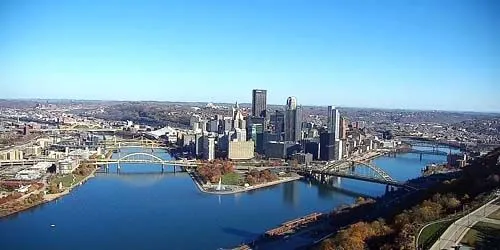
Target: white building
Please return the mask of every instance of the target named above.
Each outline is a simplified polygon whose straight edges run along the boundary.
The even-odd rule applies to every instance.
[[[203,144],[204,144],[203,151],[203,157],[206,161],[207,160],[211,161],[215,159],[215,138],[212,136],[207,136],[209,137],[204,137]]]
[[[15,179],[22,180],[33,180],[41,178],[42,175],[40,171],[28,169],[24,170],[22,170],[16,173],[15,178]]]
[[[51,167],[53,163],[51,162],[39,162],[37,163],[28,169],[38,171],[42,173],[45,173],[49,167]]]
[[[335,145],[334,150],[335,148],[334,159],[337,160],[341,160],[343,156],[343,149],[342,140],[338,139],[335,140]]]
[[[77,166],[78,166],[78,162],[74,160],[68,158],[58,162],[58,173],[63,174],[68,174],[72,173]]]

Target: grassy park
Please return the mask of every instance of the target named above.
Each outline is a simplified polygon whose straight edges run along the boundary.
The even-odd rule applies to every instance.
[[[454,220],[450,220],[448,221],[444,221],[432,224],[426,227],[422,232],[419,239],[419,246],[426,246],[430,247],[439,237],[448,227],[450,225],[454,222]]]

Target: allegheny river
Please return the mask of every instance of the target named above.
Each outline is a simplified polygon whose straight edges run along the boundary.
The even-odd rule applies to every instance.
[[[110,166],[110,173],[99,173],[84,184],[62,198],[20,213],[0,219],[0,241],[3,249],[181,249],[215,249],[234,246],[254,239],[267,230],[277,226],[283,222],[315,212],[328,212],[344,204],[349,205],[359,196],[381,196],[385,191],[385,185],[342,179],[340,185],[341,190],[326,185],[300,180],[233,195],[214,195],[200,192],[189,175],[184,172],[173,173],[172,167],[167,167],[162,175],[160,165],[122,164],[120,174],[116,174],[116,166]],[[421,169],[430,163],[438,163],[446,161],[446,156],[425,155],[421,162],[418,154],[402,154],[394,158],[385,156],[372,160],[373,164],[382,168],[397,180],[404,181],[421,175]],[[170,159],[169,153],[157,151],[153,153],[164,159]],[[139,149],[122,150],[121,154],[141,151]]]

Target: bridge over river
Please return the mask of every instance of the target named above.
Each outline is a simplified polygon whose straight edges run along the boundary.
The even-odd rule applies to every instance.
[[[275,169],[285,169],[289,171],[295,172],[304,176],[312,176],[321,179],[333,176],[351,179],[382,184],[410,189],[416,189],[404,183],[394,180],[390,175],[381,168],[366,162],[354,161],[340,161],[317,167],[309,167],[289,168],[278,167]],[[161,165],[162,172],[164,172],[165,167],[172,166],[175,172],[176,167],[181,167],[181,169],[194,168],[203,163],[200,163],[194,160],[165,160],[153,154],[140,152],[128,154],[117,159],[101,159],[95,160],[89,163],[104,166],[107,173],[109,164],[117,164],[117,171],[119,172],[121,168],[121,164],[156,164]]]
[[[157,164],[161,165],[162,173],[167,166],[172,166],[175,173],[176,167],[181,167],[182,169],[189,168],[195,168],[202,163],[199,163],[194,160],[165,160],[158,156],[149,153],[137,152],[128,154],[117,159],[98,159],[90,161],[87,163],[103,166],[105,167],[107,173],[110,164],[117,164],[117,171],[120,171],[121,167],[120,163],[121,164]]]
[[[339,177],[375,183],[384,184],[391,186],[400,187],[407,189],[416,189],[416,187],[411,186],[404,182],[401,182],[394,179],[386,172],[381,168],[369,163],[360,161],[350,161],[346,160],[344,161],[340,161],[318,167],[304,167],[297,169],[291,170],[305,176],[310,176],[322,180],[332,177]]]

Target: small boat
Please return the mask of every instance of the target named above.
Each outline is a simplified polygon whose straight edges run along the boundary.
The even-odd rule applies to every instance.
[[[55,224],[51,224],[50,227],[55,227]]]

